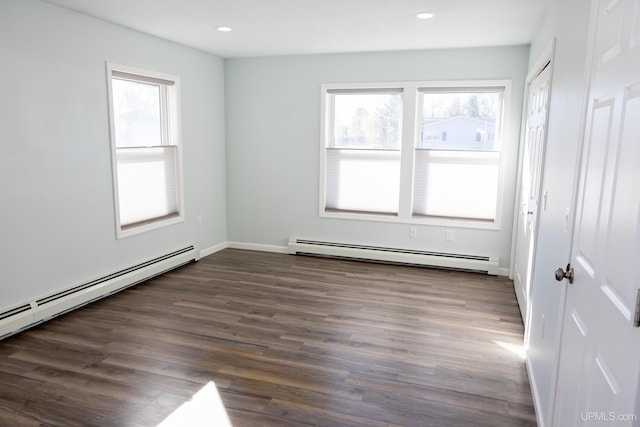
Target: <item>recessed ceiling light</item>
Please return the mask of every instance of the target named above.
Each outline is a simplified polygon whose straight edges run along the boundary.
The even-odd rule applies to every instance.
[[[430,19],[434,17],[436,15],[433,13],[426,12],[422,12],[420,13],[419,13],[415,16],[419,19]]]
[[[232,28],[225,26],[216,27],[217,31],[224,32],[228,32],[232,31]]]

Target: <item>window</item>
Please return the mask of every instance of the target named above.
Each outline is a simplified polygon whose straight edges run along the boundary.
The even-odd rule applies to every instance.
[[[422,135],[437,134],[446,134],[448,138],[437,140],[424,137],[418,140],[415,149],[413,216],[453,218],[492,222],[496,220],[500,162],[499,140],[495,140],[496,130],[500,127],[499,119],[501,115],[503,89],[490,87],[489,88],[420,88],[418,96]]]
[[[501,173],[503,158],[501,154],[505,120],[506,102],[509,98],[510,83],[506,81],[407,83],[383,85],[323,85],[324,130],[321,157],[320,215],[330,217],[351,218],[419,223],[467,226],[481,228],[499,228]]]
[[[117,234],[119,238],[178,222],[183,220],[181,177],[181,161],[178,114],[178,98],[179,82],[178,77],[107,63],[109,94],[114,185],[116,212]]]
[[[330,136],[326,147],[327,179],[326,210],[331,211],[370,212],[389,215],[397,215],[400,177],[400,126],[401,92],[396,90],[374,91],[335,91],[329,90],[328,95],[331,99],[331,107]]]

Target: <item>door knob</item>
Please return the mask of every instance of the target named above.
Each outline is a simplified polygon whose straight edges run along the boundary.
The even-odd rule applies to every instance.
[[[557,281],[561,281],[565,279],[569,279],[568,280],[571,285],[573,283],[574,275],[574,271],[570,264],[567,264],[567,266],[565,270],[561,268],[556,269],[555,272],[555,278]]]

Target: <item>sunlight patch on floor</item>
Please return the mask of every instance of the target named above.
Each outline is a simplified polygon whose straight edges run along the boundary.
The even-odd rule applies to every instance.
[[[524,345],[520,344],[516,344],[499,341],[494,340],[494,343],[513,354],[524,360],[526,355],[525,353],[525,349]]]
[[[157,426],[160,427],[182,427],[186,426],[193,427],[203,426],[232,427],[224,406],[214,381],[210,381],[205,386],[192,396],[190,400],[185,402]]]

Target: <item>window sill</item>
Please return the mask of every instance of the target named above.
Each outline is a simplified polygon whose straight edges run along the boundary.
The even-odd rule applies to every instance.
[[[177,223],[184,222],[184,215],[179,214],[175,214],[153,220],[143,222],[124,226],[117,224],[116,228],[117,232],[117,239],[121,239],[153,230],[166,227]]]
[[[501,230],[499,220],[481,220],[457,218],[417,216],[403,217],[399,215],[379,214],[370,214],[357,212],[341,211],[333,210],[329,211],[321,210],[319,216],[322,218],[361,221],[365,221],[414,225],[434,226],[441,227],[460,228],[484,230]]]

